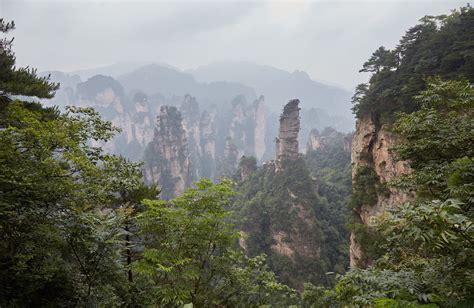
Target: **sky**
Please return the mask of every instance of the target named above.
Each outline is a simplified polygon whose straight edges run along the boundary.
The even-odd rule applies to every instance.
[[[272,66],[292,72],[297,69],[305,71],[315,80],[322,81],[351,90],[359,83],[367,80],[368,76],[357,72],[378,46],[394,47],[408,28],[416,24],[419,19],[425,15],[449,14],[450,10],[465,5],[466,1],[393,0],[365,1],[213,1],[89,0],[0,0],[0,18],[16,21],[16,29],[10,35],[15,37],[14,46],[18,65],[36,67],[41,71],[50,70],[70,71],[97,67],[120,62],[152,62],[165,63],[184,70],[219,61],[245,61]]]

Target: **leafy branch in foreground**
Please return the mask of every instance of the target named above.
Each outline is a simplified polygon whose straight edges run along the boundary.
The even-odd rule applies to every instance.
[[[183,195],[170,201],[145,201],[147,209],[138,216],[138,222],[145,245],[141,259],[135,262],[134,268],[143,280],[142,284],[146,291],[148,304],[157,305],[182,305],[190,302],[199,307],[245,304],[251,306],[273,303],[291,303],[298,299],[295,291],[277,282],[274,274],[266,268],[264,257],[247,258],[237,245],[238,234],[233,226],[226,221],[229,214],[225,209],[234,193],[231,187],[231,181],[224,178],[217,185],[206,178],[195,183],[196,187],[188,189]]]

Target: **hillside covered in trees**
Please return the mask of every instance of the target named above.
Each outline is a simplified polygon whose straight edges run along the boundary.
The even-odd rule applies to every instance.
[[[146,81],[148,91],[153,91],[156,80],[139,79],[157,71],[152,66],[117,79],[99,75],[82,82],[61,76],[76,89],[60,93],[54,100],[65,99],[59,107],[50,105],[60,85],[30,68],[17,66],[10,35],[17,25],[0,18],[0,252],[0,307],[413,307],[472,307],[474,303],[474,227],[472,206],[474,199],[474,12],[469,5],[442,16],[427,16],[407,31],[393,51],[380,46],[363,66],[361,71],[372,73],[369,82],[356,87],[352,108],[357,120],[355,131],[348,134],[310,122],[318,109],[301,109],[299,99],[290,99],[279,116],[265,113],[264,97],[253,97],[253,103],[233,91],[252,91],[232,80],[214,93],[211,84],[199,83],[168,68],[158,70],[174,76],[168,87],[187,85],[206,92],[234,97],[223,109],[198,104],[196,97],[166,98],[169,104],[149,104],[160,97],[133,89]],[[143,157],[144,163],[119,155],[124,148],[136,158]],[[203,79],[214,75],[205,67],[200,70]],[[239,74],[248,74],[244,66]]]

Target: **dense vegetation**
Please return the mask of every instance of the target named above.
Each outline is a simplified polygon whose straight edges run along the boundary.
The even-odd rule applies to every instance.
[[[40,103],[30,103],[15,99],[14,95],[52,97],[57,86],[46,79],[38,78],[32,70],[16,69],[10,41],[2,40],[0,62],[5,73],[1,75],[0,184],[0,306],[10,307],[39,306],[176,306],[192,302],[197,306],[216,306],[244,304],[248,306],[277,303],[293,304],[299,299],[295,291],[277,282],[274,274],[266,268],[264,257],[246,258],[237,245],[237,233],[226,221],[227,213],[224,208],[232,192],[230,182],[223,180],[219,185],[203,179],[180,197],[168,202],[157,200],[158,190],[154,187],[145,187],[142,182],[140,166],[121,157],[103,153],[101,149],[90,146],[90,140],[108,141],[117,130],[108,122],[104,122],[93,109],[68,108],[64,114],[53,108],[44,108]],[[4,33],[14,27],[0,20],[0,28]]]
[[[254,172],[237,187],[239,195],[235,195],[232,181],[225,179],[216,184],[203,178],[181,196],[168,201],[160,200],[158,188],[143,185],[140,165],[91,145],[91,140],[106,142],[119,130],[101,119],[94,109],[69,107],[63,112],[28,101],[52,97],[58,85],[37,76],[33,69],[16,68],[10,40],[0,39],[0,307],[38,306],[181,306],[191,303],[199,307],[245,306],[364,307],[472,307],[474,303],[474,227],[472,206],[474,201],[474,162],[473,13],[469,6],[447,16],[422,18],[421,24],[410,29],[393,52],[380,47],[362,69],[374,73],[368,85],[360,86],[354,98],[357,117],[369,115],[379,124],[389,122],[402,141],[395,151],[400,159],[409,161],[413,172],[387,184],[416,194],[416,198],[385,213],[375,220],[372,228],[359,230],[367,244],[378,249],[372,255],[372,266],[366,269],[352,269],[346,273],[348,232],[345,223],[349,209],[374,200],[375,195],[387,192],[370,165],[357,170],[350,203],[350,156],[343,146],[344,135],[322,132],[334,137],[333,141],[295,161],[284,161],[281,173],[274,172],[275,164],[269,164]],[[293,233],[321,251],[317,258],[296,254],[290,258],[273,251],[275,226],[288,234]],[[0,32],[5,33],[15,26],[0,19]],[[247,157],[243,164],[255,170],[256,160]],[[282,282],[299,288],[305,282],[302,295]],[[307,224],[303,217],[315,217]],[[302,217],[295,208],[305,210]]]
[[[380,47],[364,65],[363,71],[373,72],[369,85],[360,85],[354,97],[356,115],[361,119],[368,115],[378,128],[382,126],[393,130],[400,139],[400,145],[393,149],[399,159],[409,161],[412,172],[387,183],[399,189],[416,193],[415,199],[405,204],[399,204],[373,221],[373,227],[355,223],[351,227],[358,235],[359,243],[372,260],[368,269],[353,269],[343,276],[338,276],[335,288],[326,289],[308,284],[302,297],[306,300],[311,300],[315,307],[364,306],[387,307],[472,307],[474,300],[472,293],[474,286],[472,261],[474,237],[472,204],[474,187],[473,151],[474,145],[474,94],[472,82],[474,71],[472,64],[473,54],[472,46],[474,29],[472,9],[468,6],[447,16],[423,18],[420,24],[410,29],[393,52]],[[368,165],[355,170],[354,191],[351,200],[351,206],[356,208],[363,204],[374,204],[378,195],[388,193],[386,185],[381,185],[372,165],[371,156],[364,160]]]
[[[473,162],[474,134],[474,88],[468,81],[444,81],[438,78],[429,80],[426,90],[415,98],[419,105],[419,110],[410,114],[400,113],[394,127],[405,141],[396,149],[402,159],[410,159],[413,172],[391,183],[401,188],[415,190],[418,197],[414,200],[382,215],[374,226],[379,235],[377,245],[382,252],[370,269],[355,269],[340,277],[334,290],[326,290],[308,285],[306,293],[307,297],[319,295],[318,302],[321,306],[331,306],[350,305],[386,307],[407,307],[425,304],[429,307],[472,307],[474,300],[472,291],[474,287],[472,257],[474,253],[473,204],[474,166]]]
[[[467,6],[449,15],[433,16],[426,16],[420,20],[419,24],[409,29],[400,41],[397,47],[391,51],[381,46],[363,66],[361,71],[373,73],[368,84],[362,84],[358,86],[353,97],[354,106],[353,110],[357,118],[370,113],[375,121],[380,117],[394,119],[394,112],[411,112],[417,109],[417,104],[413,102],[413,97],[426,88],[425,77],[436,75],[446,78],[453,78],[464,77],[470,81],[474,82],[474,13],[471,7]]]
[[[245,243],[246,251],[250,256],[264,253],[268,255],[269,266],[283,282],[297,288],[307,281],[328,286],[333,282],[334,275],[327,275],[328,272],[344,273],[348,265],[348,245],[349,237],[346,225],[348,210],[346,205],[351,192],[350,173],[350,152],[344,148],[344,138],[347,136],[327,128],[322,135],[327,145],[309,153],[302,159],[294,161],[285,161],[282,172],[275,172],[273,164],[261,167],[238,186],[239,195],[234,202],[233,208],[237,213],[237,224],[245,233]],[[275,251],[276,242],[275,237],[280,231],[294,235],[284,239],[295,252],[292,257]],[[304,254],[298,253],[298,244],[320,249],[320,255],[316,257],[310,253]],[[241,170],[253,161],[246,157],[240,164]],[[312,224],[306,224],[301,215],[312,218]]]

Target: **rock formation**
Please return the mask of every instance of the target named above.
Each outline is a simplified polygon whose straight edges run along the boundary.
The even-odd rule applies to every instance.
[[[310,151],[319,149],[323,147],[324,145],[324,137],[322,136],[321,135],[317,129],[312,129],[309,136],[306,149],[307,152]]]
[[[232,115],[229,132],[228,136],[232,139],[234,144],[237,148],[239,153],[238,154],[239,159],[243,155],[253,155],[254,150],[253,137],[253,128],[254,124],[252,120],[253,120],[249,115],[247,103],[245,97],[240,95],[233,100],[232,105]]]
[[[316,129],[312,129],[310,132],[306,147],[306,152],[312,151],[320,149],[325,149],[329,146],[334,145],[333,143],[336,142],[342,146],[345,152],[349,153],[350,151],[351,139],[351,135],[346,135],[341,138],[342,134],[333,128],[327,127],[321,132]]]
[[[324,275],[320,267],[308,268],[308,264],[330,264],[334,261],[329,259],[327,247],[322,234],[320,222],[324,219],[319,199],[316,182],[310,176],[303,157],[298,154],[299,112],[298,100],[292,100],[286,105],[280,118],[279,136],[277,140],[277,151],[275,160],[265,162],[262,167],[255,170],[256,160],[247,157],[243,157],[239,166],[238,175],[241,181],[241,199],[236,207],[242,212],[238,213],[244,218],[240,229],[246,237],[240,239],[239,243],[250,255],[262,253],[267,254],[275,272],[293,287],[301,288],[303,282],[308,280],[308,274],[315,275]]]
[[[200,140],[201,136],[200,131],[200,110],[199,105],[194,97],[189,95],[185,95],[183,102],[181,103],[180,110],[182,116],[183,122],[183,127],[186,133],[186,138],[188,151],[190,155],[190,160],[193,166],[190,177],[193,181],[197,180],[200,176],[200,170],[199,165],[201,153],[200,148]]]
[[[390,131],[386,125],[376,125],[370,116],[366,116],[358,119],[355,132],[352,139],[351,161],[353,185],[355,185],[357,174],[362,167],[370,168],[374,173],[378,182],[374,184],[384,189],[377,189],[375,201],[373,204],[363,204],[355,209],[357,217],[361,223],[369,227],[373,224],[374,218],[395,205],[409,200],[412,196],[393,187],[387,186],[387,183],[396,177],[410,172],[409,164],[405,161],[401,161],[397,160],[395,155],[391,150],[397,145],[398,139],[396,135]],[[368,266],[371,262],[369,256],[365,256],[363,250],[358,243],[356,234],[352,232],[350,240],[351,241],[350,252],[350,263],[351,267],[359,266],[364,267]]]
[[[215,113],[210,113],[207,111],[203,111],[201,115],[199,126],[200,136],[200,168],[199,175],[203,177],[214,179],[216,170],[216,129],[214,124],[215,122]]]
[[[239,148],[235,144],[232,138],[228,137],[225,142],[225,146],[223,154],[218,159],[218,175],[220,176],[233,177],[237,171],[238,167],[239,160],[240,156],[241,158]]]
[[[254,154],[258,161],[261,160],[263,156],[266,151],[266,144],[265,140],[267,131],[267,127],[266,123],[267,113],[264,96],[260,96],[258,100],[253,103],[253,119],[255,124],[254,135]]]
[[[108,152],[119,154],[138,160],[142,157],[143,150],[153,137],[153,121],[154,115],[150,108],[147,96],[140,92],[136,92],[131,99],[127,99],[123,87],[114,78],[106,76],[97,75],[84,82],[78,84],[75,96],[75,105],[83,107],[92,107],[98,111],[104,119],[111,121],[113,125],[121,129],[121,133],[116,136],[111,142],[103,143],[97,143],[97,146],[101,146]]]
[[[279,135],[276,139],[276,153],[277,171],[282,168],[281,165],[286,161],[293,161],[299,158],[298,135],[300,129],[299,104],[299,100],[295,99],[286,104],[280,119]]]
[[[145,157],[144,176],[147,183],[158,183],[162,190],[160,197],[167,199],[171,198],[180,194],[191,184],[191,168],[186,139],[186,132],[183,127],[181,115],[175,106],[162,106],[156,123],[153,141],[148,146],[145,152]]]
[[[257,171],[257,162],[255,158],[253,157],[249,157],[243,156],[240,161],[239,164],[239,179],[240,181],[244,181],[248,179],[253,173]]]
[[[143,149],[147,146],[147,144],[153,140],[154,122],[153,112],[150,109],[148,98],[143,92],[138,92],[133,95],[132,104],[132,110],[130,110],[132,123],[131,121],[130,125],[132,128],[130,139],[132,140],[130,143],[134,141],[139,145],[138,152],[133,156],[141,158]]]

